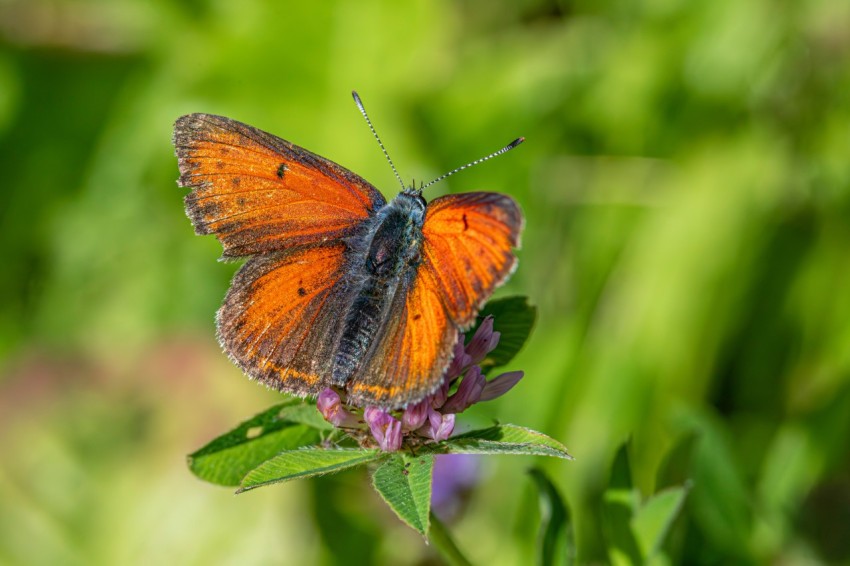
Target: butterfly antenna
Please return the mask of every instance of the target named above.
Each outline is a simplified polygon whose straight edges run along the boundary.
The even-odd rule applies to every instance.
[[[525,137],[520,137],[501,149],[486,156],[466,164],[451,171],[446,173],[426,184],[419,189],[420,192],[426,188],[456,173],[465,169],[481,163],[495,157],[503,154],[513,149],[525,141]]]
[[[390,157],[369,118],[362,102],[357,92],[352,90],[352,95],[357,106],[367,123],[369,127],[390,165],[403,190],[406,188]]]

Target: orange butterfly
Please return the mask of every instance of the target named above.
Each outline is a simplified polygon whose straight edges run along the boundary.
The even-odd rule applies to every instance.
[[[193,189],[185,198],[186,211],[198,234],[215,234],[223,246],[223,259],[250,257],[237,272],[217,316],[217,336],[225,352],[248,375],[273,388],[300,396],[315,395],[329,386],[346,390],[351,404],[396,408],[420,401],[437,387],[451,358],[459,329],[469,328],[482,305],[514,269],[523,219],[517,204],[509,196],[483,192],[442,196],[427,204],[420,194],[425,186],[404,188],[389,204],[373,185],[341,166],[266,132],[227,118],[205,114],[189,114],[176,120],[173,140],[180,168],[179,185]],[[469,166],[509,150],[524,141],[520,139]],[[353,92],[356,103],[374,132],[359,97]],[[463,166],[439,178],[428,185],[468,166]]]

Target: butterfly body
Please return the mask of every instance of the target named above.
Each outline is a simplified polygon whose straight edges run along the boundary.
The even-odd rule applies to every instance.
[[[351,303],[336,350],[335,364],[332,371],[332,381],[341,388],[369,355],[369,350],[391,314],[392,299],[398,294],[406,293],[415,276],[421,258],[422,228],[426,204],[423,198],[410,192],[402,192],[392,201],[384,206],[361,226],[361,233],[347,240],[347,279],[352,295]]]
[[[451,358],[459,331],[470,327],[483,303],[514,270],[523,218],[516,203],[508,196],[485,192],[445,195],[427,203],[416,189],[407,188],[389,203],[371,184],[345,168],[282,139],[226,117],[192,113],[177,119],[173,139],[180,169],[179,185],[192,189],[185,197],[186,211],[198,234],[214,234],[222,242],[224,259],[248,258],[234,277],[216,318],[217,336],[224,351],[246,374],[270,387],[300,396],[315,395],[330,386],[346,391],[349,403],[394,408],[417,402],[436,389]]]

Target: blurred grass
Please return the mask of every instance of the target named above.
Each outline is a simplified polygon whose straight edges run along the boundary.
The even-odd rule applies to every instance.
[[[540,462],[568,497],[580,562],[612,560],[603,529],[602,497],[616,450],[628,438],[635,485],[646,495],[691,478],[694,487],[663,551],[673,563],[850,561],[845,526],[850,523],[850,258],[850,159],[850,4],[826,0],[787,2],[716,0],[589,1],[296,3],[196,1],[3,0],[0,4],[0,236],[5,245],[0,283],[0,438],[4,453],[0,477],[0,561],[12,563],[287,563],[418,562],[430,555],[420,539],[385,513],[357,474],[238,497],[195,482],[183,457],[211,437],[279,399],[243,379],[213,342],[213,316],[235,266],[216,262],[219,246],[213,238],[195,238],[183,213],[170,139],[174,118],[196,110],[224,114],[280,135],[361,173],[392,197],[395,180],[347,94],[357,88],[404,178],[429,179],[523,134],[529,140],[518,151],[434,186],[433,195],[482,189],[508,192],[520,201],[527,218],[519,269],[502,294],[527,294],[539,307],[540,325],[516,363],[528,376],[510,396],[480,409],[476,417],[537,427],[568,444],[576,463]],[[495,459],[454,535],[475,562],[515,565],[532,557],[537,528],[526,460]]]

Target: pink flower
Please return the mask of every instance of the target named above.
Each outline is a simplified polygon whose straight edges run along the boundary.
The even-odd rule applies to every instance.
[[[427,399],[407,407],[402,414],[402,426],[403,430],[408,431],[415,430],[423,426],[428,416],[429,400]]]
[[[319,395],[317,399],[317,408],[325,419],[336,427],[355,427],[358,423],[357,417],[342,406],[341,399],[337,392],[329,388],[325,388]]]
[[[524,375],[524,371],[514,371],[501,374],[489,381],[484,386],[480,396],[479,401],[488,401],[499,397],[508,391],[521,380]]]
[[[382,451],[390,452],[400,450],[403,439],[401,428],[401,422],[395,418],[389,413],[376,407],[367,407],[364,412],[364,419],[369,426],[372,434]]]
[[[421,435],[436,441],[447,440],[453,431],[455,422],[455,414],[443,414],[432,408],[429,408],[428,419],[425,425],[417,431]]]
[[[479,364],[485,359],[487,354],[493,350],[498,344],[500,337],[500,332],[493,332],[493,318],[490,314],[483,321],[470,341],[466,346],[466,353],[471,359],[471,364]]]
[[[445,379],[450,382],[461,375],[466,368],[472,363],[472,359],[466,351],[464,344],[464,337],[463,333],[459,333],[457,341],[455,345],[453,358],[445,373]]]
[[[441,412],[446,413],[458,413],[462,412],[480,400],[483,391],[487,383],[485,378],[482,374],[479,366],[473,365],[466,373],[462,379],[456,392],[450,396],[442,407]]]

